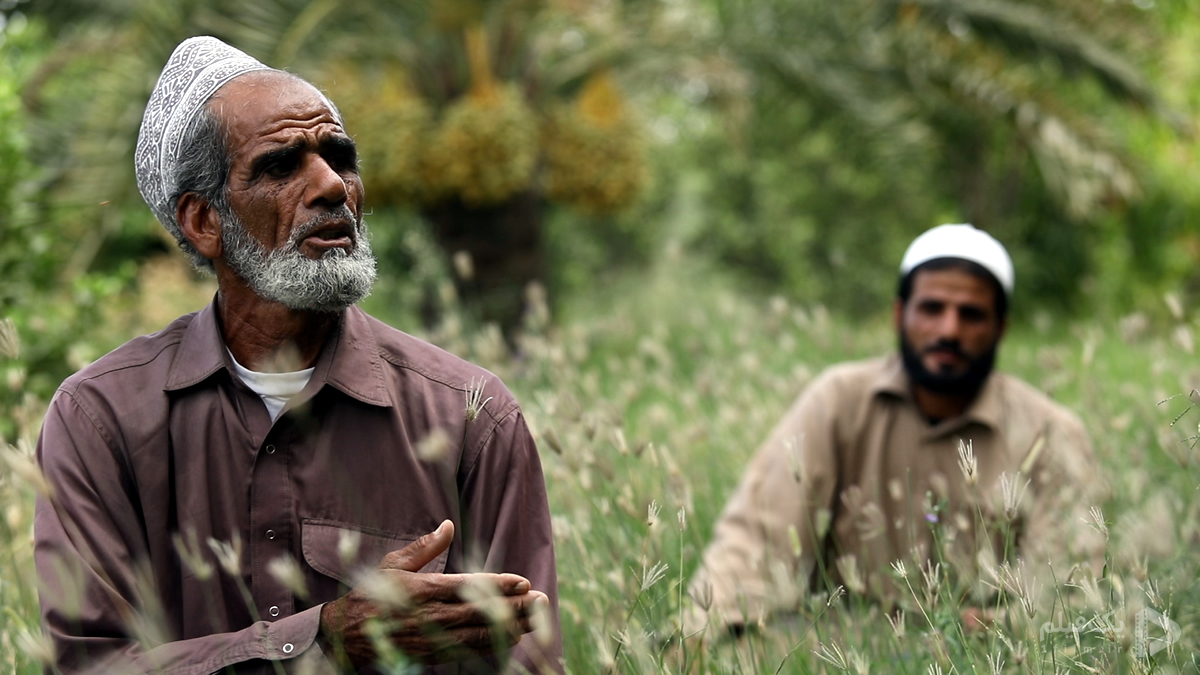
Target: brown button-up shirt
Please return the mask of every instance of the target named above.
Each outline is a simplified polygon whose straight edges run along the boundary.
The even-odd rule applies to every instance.
[[[450,550],[422,570],[449,573],[481,570],[521,574],[549,596],[557,618],[556,572],[548,506],[538,454],[517,403],[498,378],[443,351],[385,325],[353,307],[344,312],[339,329],[321,352],[310,380],[273,424],[261,399],[234,376],[213,306],[178,319],[163,331],[131,341],[65,381],[49,405],[37,453],[54,495],[37,503],[35,520],[36,564],[40,577],[43,629],[54,642],[61,671],[211,673],[230,666],[272,673],[276,662],[289,670],[306,662],[328,668],[317,637],[320,605],[343,595],[365,569],[449,519],[457,526]],[[514,651],[514,662],[536,670],[547,664],[560,668],[561,644],[557,638],[543,649],[527,634]],[[483,387],[479,417],[467,420],[465,396],[472,387]],[[445,449],[438,459],[418,458],[417,446],[440,430],[444,435],[422,447]]]
[[[710,612],[696,611],[689,617],[687,630],[758,620],[771,611],[786,608],[808,589],[821,565],[834,581],[866,595],[884,598],[896,590],[889,581],[890,563],[903,560],[912,574],[929,559],[948,560],[959,573],[1002,563],[1010,535],[1018,555],[1044,568],[1047,558],[1062,567],[1075,559],[1094,563],[1104,543],[1101,537],[1080,522],[1102,493],[1090,441],[1078,417],[1029,385],[1004,373],[993,373],[966,413],[933,425],[920,414],[898,356],[838,365],[825,372],[807,388],[758,451],[716,525],[715,536],[691,585],[692,596]],[[977,461],[976,477],[968,480],[960,466],[959,442],[970,444]],[[1031,481],[1019,504],[1014,502],[1026,480]],[[1009,507],[1006,514],[1004,481],[1009,482]],[[936,552],[935,532],[946,549]]]

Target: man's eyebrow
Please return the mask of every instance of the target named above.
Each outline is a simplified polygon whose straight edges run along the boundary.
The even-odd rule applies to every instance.
[[[321,149],[356,154],[357,152],[357,146],[355,142],[350,136],[338,135],[328,136],[320,141]]]
[[[273,165],[290,159],[302,152],[303,145],[303,141],[298,141],[270,150],[259,155],[252,160],[251,165],[251,176],[258,176]]]

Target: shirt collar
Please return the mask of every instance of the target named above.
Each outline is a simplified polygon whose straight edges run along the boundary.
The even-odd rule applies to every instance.
[[[343,313],[337,329],[318,357],[310,382],[329,384],[347,395],[372,405],[391,407],[393,403],[386,386],[380,354],[367,316],[361,309],[352,306]],[[186,329],[168,375],[164,390],[169,391],[180,390],[200,383],[222,369],[232,371],[218,322],[215,297],[213,302],[196,314]]]
[[[174,359],[164,387],[165,392],[183,389],[199,383],[223,368],[228,369],[226,361],[224,342],[220,332],[216,314],[216,297],[213,301],[195,315],[184,331],[177,353]]]
[[[324,348],[315,365],[313,377],[338,389],[344,393],[365,403],[385,407],[393,405],[385,380],[382,361],[369,318],[362,310],[354,305],[343,312],[336,334]]]
[[[994,370],[979,393],[963,415],[953,419],[943,420],[932,428],[941,434],[960,429],[968,423],[974,422],[999,430],[1003,407],[1002,400],[1000,379]],[[911,391],[910,380],[897,353],[887,359],[872,385],[872,395],[887,395],[903,399],[915,406],[915,400]]]

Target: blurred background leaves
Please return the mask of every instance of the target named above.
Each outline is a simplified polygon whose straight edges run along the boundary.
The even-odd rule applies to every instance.
[[[539,283],[559,311],[631,273],[686,258],[712,262],[737,283],[860,318],[878,313],[893,292],[895,262],[912,236],[937,222],[974,222],[1007,243],[1017,263],[1017,318],[1045,312],[1114,317],[1140,308],[1163,314],[1162,292],[1181,292],[1185,306],[1200,292],[1196,132],[1198,1],[818,0],[473,0],[337,3],[330,0],[180,1],[3,0],[4,38],[0,63],[0,263],[8,281],[0,292],[0,312],[14,316],[23,331],[44,335],[26,354],[49,387],[79,362],[118,342],[148,311],[138,292],[163,278],[177,279],[182,297],[206,298],[213,288],[187,270],[136,192],[131,157],[142,109],[162,65],[177,42],[193,34],[215,34],[274,66],[294,71],[329,91],[359,141],[376,245],[387,273],[369,306],[397,321],[435,326],[451,305],[470,323],[496,323],[510,340],[526,316],[528,285]]]

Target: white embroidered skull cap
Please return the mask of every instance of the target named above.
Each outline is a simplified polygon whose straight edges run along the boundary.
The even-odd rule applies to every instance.
[[[923,263],[940,258],[957,258],[977,263],[993,275],[1010,299],[1013,292],[1014,270],[1011,258],[1002,244],[989,234],[969,224],[944,224],[933,228],[921,234],[911,243],[902,259],[900,270],[902,278]]]
[[[178,45],[167,62],[152,92],[143,117],[135,153],[135,171],[139,191],[157,218],[178,240],[183,238],[175,219],[175,205],[172,200],[177,189],[177,165],[182,146],[196,123],[204,106],[218,89],[240,75],[254,71],[272,69],[243,52],[209,36],[188,38]]]

